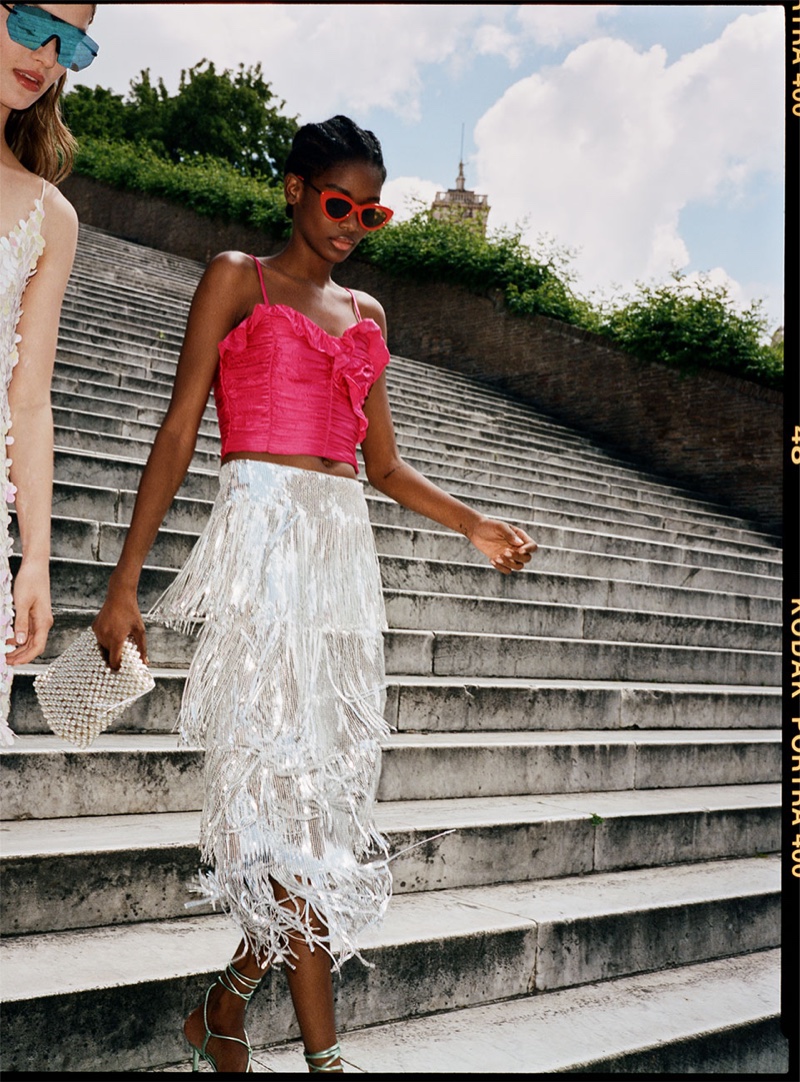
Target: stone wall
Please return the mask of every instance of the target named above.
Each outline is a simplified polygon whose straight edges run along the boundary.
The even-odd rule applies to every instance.
[[[781,459],[784,395],[738,378],[709,370],[689,377],[665,366],[644,362],[610,347],[602,337],[545,317],[519,317],[506,312],[499,297],[478,297],[459,287],[399,280],[353,257],[335,272],[338,282],[374,294],[386,308],[391,352],[462,372],[509,391],[642,465],[688,486],[770,530],[781,533],[783,495]],[[61,185],[82,221],[126,238],[204,262],[216,252],[230,248],[270,255],[281,244],[260,231],[207,218],[161,199],[116,190],[75,174]]]

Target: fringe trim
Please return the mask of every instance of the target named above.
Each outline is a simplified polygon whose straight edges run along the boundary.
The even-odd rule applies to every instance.
[[[254,952],[291,966],[297,937],[330,953],[335,970],[358,952],[357,934],[382,920],[392,892],[387,843],[374,825],[374,804],[380,773],[381,741],[390,731],[383,715],[385,696],[383,635],[386,625],[378,562],[363,492],[358,482],[249,460],[237,460],[222,467],[219,493],[206,528],[182,570],[148,615],[180,630],[201,630],[183,698],[178,727],[184,744],[205,747],[205,797],[200,838],[202,857],[211,870],[200,872],[193,889],[203,900],[231,914]],[[278,883],[294,901],[276,899],[272,883]]]

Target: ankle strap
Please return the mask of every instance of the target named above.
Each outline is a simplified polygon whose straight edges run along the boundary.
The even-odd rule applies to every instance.
[[[324,1051],[316,1052],[305,1052],[304,1057],[309,1066],[312,1073],[331,1072],[338,1072],[341,1068],[334,1065],[336,1060],[340,1059],[341,1055],[339,1043],[338,1042]]]
[[[262,978],[252,979],[241,973],[230,962],[226,965],[226,970],[217,977],[217,982],[224,988],[241,998],[248,1003],[260,983]],[[235,986],[234,981],[240,982],[244,987],[244,992]]]

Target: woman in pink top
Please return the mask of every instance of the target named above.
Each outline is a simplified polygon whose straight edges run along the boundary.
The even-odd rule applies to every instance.
[[[330,276],[367,234],[392,216],[379,202],[386,174],[379,142],[345,116],[299,129],[285,167],[284,192],[293,230],[285,249],[268,259],[227,251],[210,261],[193,299],[169,408],[143,472],[130,529],[94,629],[113,669],[119,668],[124,638],[131,635],[146,659],[145,627],[136,600],[141,568],[192,459],[201,418],[213,385],[222,441],[221,488],[205,530],[177,578],[149,615],[174,627],[203,627],[184,691],[180,721],[182,740],[205,748],[205,798],[201,830],[202,854],[211,870],[201,874],[197,890],[231,914],[243,935],[239,950],[183,1025],[197,1065],[201,1056],[220,1072],[250,1071],[251,1050],[244,1026],[245,1008],[267,966],[283,962],[310,1071],[341,1071],[330,970],[358,953],[357,934],[382,919],[392,891],[388,849],[374,822],[373,807],[380,769],[380,741],[385,736],[383,634],[386,627],[377,557],[354,450],[361,444],[369,484],[394,500],[465,536],[504,575],[524,568],[537,546],[523,530],[480,514],[445,492],[400,459],[386,391],[387,334],[384,310],[373,297],[337,285]]]

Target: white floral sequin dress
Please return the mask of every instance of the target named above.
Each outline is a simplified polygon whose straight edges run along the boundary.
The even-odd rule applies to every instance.
[[[41,228],[44,217],[43,199],[46,185],[44,182],[41,195],[36,201],[29,214],[0,239],[0,387],[0,420],[4,462],[0,500],[0,618],[3,645],[13,632],[12,582],[9,562],[12,549],[9,504],[14,502],[15,488],[9,479],[13,440],[8,395],[13,370],[19,358],[18,348],[21,337],[17,332],[25,287],[35,269],[44,246]],[[0,744],[10,745],[14,736],[8,724],[12,678],[12,669],[6,662],[3,649],[0,679]]]

